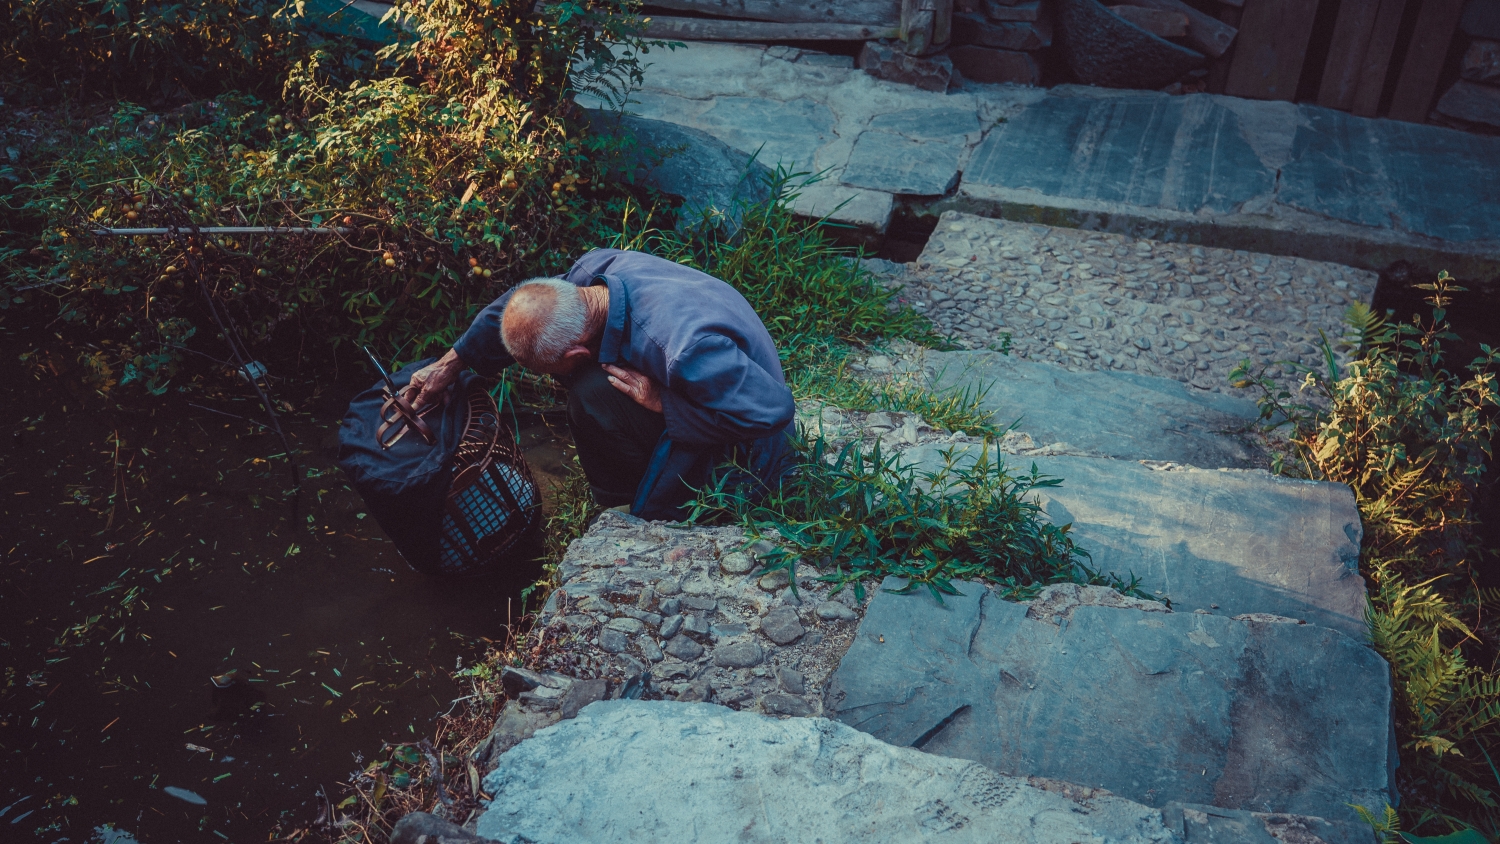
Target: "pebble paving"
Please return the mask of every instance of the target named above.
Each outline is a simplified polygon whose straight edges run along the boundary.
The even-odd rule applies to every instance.
[[[1000,349],[1008,335],[1011,353],[1026,360],[1051,362],[1075,370],[1112,370],[1173,378],[1204,390],[1238,392],[1228,386],[1228,374],[1244,358],[1269,367],[1271,377],[1293,377],[1292,363],[1319,364],[1319,331],[1336,340],[1343,332],[1342,317],[1351,303],[1372,301],[1377,274],[1327,262],[1133,238],[1122,235],[1022,223],[945,212],[919,259],[898,271],[910,303],[962,347]]]

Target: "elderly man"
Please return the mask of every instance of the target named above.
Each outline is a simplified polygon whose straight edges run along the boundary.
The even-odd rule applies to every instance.
[[[646,519],[675,519],[717,466],[730,459],[764,483],[775,483],[790,460],[787,434],[795,409],[772,339],[749,303],[727,283],[690,268],[640,252],[604,249],[587,253],[560,279],[534,279],[521,284],[485,308],[451,350],[437,362],[415,374],[411,382],[421,385],[417,405],[440,401],[464,366],[491,377],[512,362],[555,377],[567,388],[570,429],[596,502],[607,507],[629,504],[632,513]]]

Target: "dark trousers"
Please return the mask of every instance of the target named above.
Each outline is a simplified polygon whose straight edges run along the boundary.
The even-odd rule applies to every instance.
[[[641,406],[610,384],[607,374],[597,362],[588,362],[561,380],[568,392],[568,413],[570,428],[578,455],[597,504],[608,507],[631,504],[665,428],[664,416]]]

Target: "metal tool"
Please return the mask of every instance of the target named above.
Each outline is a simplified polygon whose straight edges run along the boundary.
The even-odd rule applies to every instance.
[[[437,405],[430,405],[419,412],[411,403],[420,391],[416,386],[410,384],[403,390],[398,389],[391,375],[369,347],[365,345],[364,350],[385,383],[386,400],[381,409],[382,424],[377,431],[377,440],[383,449],[390,449],[408,430],[415,429],[429,447],[436,444],[436,438],[422,416]]]

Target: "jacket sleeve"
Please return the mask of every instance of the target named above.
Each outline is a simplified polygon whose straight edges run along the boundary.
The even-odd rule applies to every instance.
[[[501,318],[512,291],[509,291],[480,311],[470,326],[454,345],[453,349],[464,363],[479,374],[490,377],[496,376],[505,368],[514,362],[514,358],[506,350],[501,338]]]
[[[767,371],[743,353],[728,336],[708,335],[696,341],[668,368],[668,381],[661,397],[668,436],[683,443],[724,444],[759,439],[781,431],[795,416],[795,407],[791,392],[780,378]]]

